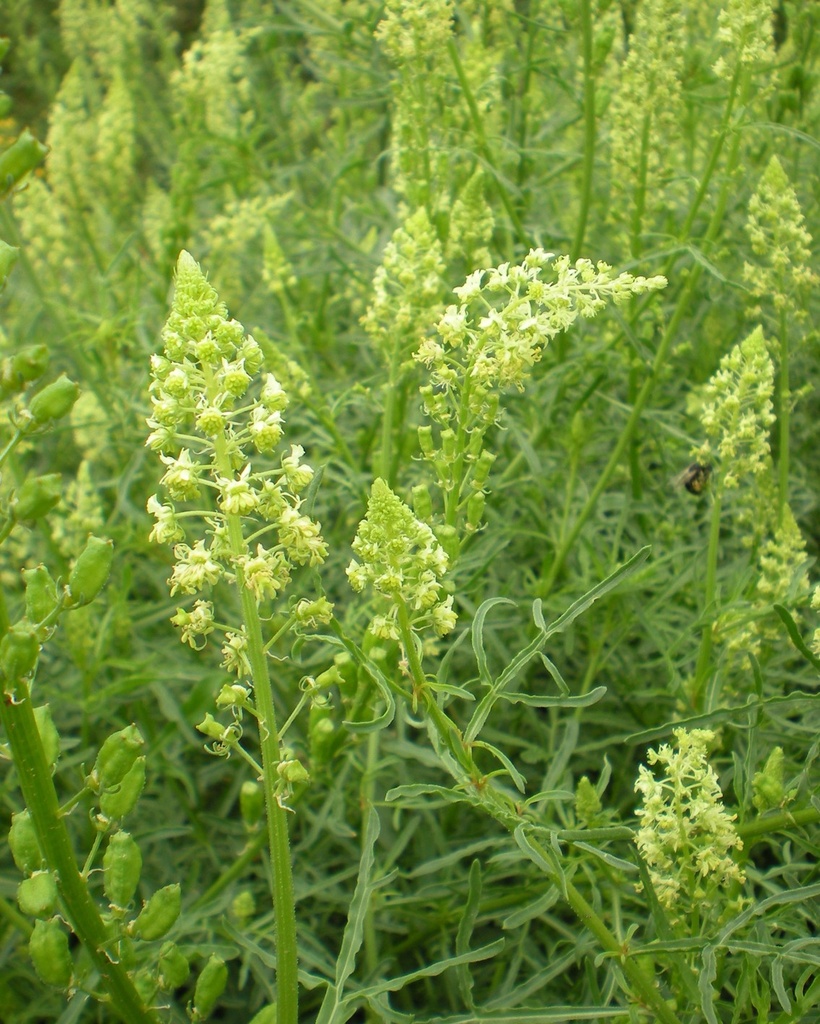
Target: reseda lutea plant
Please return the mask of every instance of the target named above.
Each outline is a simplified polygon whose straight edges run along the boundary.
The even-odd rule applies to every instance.
[[[289,584],[294,566],[322,564],[328,552],[317,523],[300,511],[301,495],[313,477],[313,470],[302,461],[303,449],[295,444],[275,468],[266,468],[264,458],[280,443],[288,397],[272,373],[255,380],[263,364],[261,348],[228,313],[192,256],[183,250],[178,260],[173,306],[162,332],[164,352],[152,358],[152,431],[146,443],[158,452],[166,469],[161,481],[172,501],[161,503],[155,494],[147,503],[156,520],[152,540],[174,544],[175,564],[169,581],[171,594],[202,594],[223,581],[237,587],[242,611],[238,622],[223,621],[230,608],[228,601],[218,617],[212,601],[198,599],[191,610],[179,609],[173,619],[183,641],[197,647],[214,633],[223,635],[223,667],[238,679],[222,689],[217,704],[232,711],[232,722],[224,727],[209,714],[198,728],[212,740],[215,753],[237,752],[248,761],[264,788],[274,886],[279,1023],[295,1022],[297,1011],[296,942],[292,872],[288,845],[287,800],[294,784],[307,781],[306,768],[286,750],[277,723],[267,650],[294,626],[329,621],[333,609],[324,597],[292,603],[289,616],[274,637],[263,638],[262,617],[272,600],[280,597]],[[243,719],[246,714],[258,722],[261,765],[242,747]],[[178,509],[177,502],[194,503],[199,507]]]

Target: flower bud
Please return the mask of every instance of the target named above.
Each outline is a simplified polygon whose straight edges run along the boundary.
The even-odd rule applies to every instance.
[[[248,890],[243,890],[235,896],[231,903],[230,910],[230,916],[236,922],[239,927],[243,927],[253,916],[256,910],[256,902],[252,893]]]
[[[37,661],[40,647],[36,634],[31,626],[24,622],[19,622],[10,628],[0,643],[0,668],[8,681],[13,684],[30,674],[33,670]]]
[[[58,504],[62,493],[62,479],[60,474],[47,474],[37,477],[28,477],[21,487],[10,504],[10,511],[12,518],[15,522],[30,521],[42,518],[53,508]]]
[[[29,942],[29,951],[36,973],[44,983],[68,989],[73,973],[73,961],[70,953],[68,936],[55,917],[48,921],[36,920]]]
[[[587,776],[582,776],[577,785],[575,795],[575,810],[577,818],[584,823],[589,823],[599,814],[602,808],[601,802],[594,787]]]
[[[17,902],[22,913],[38,918],[48,918],[52,916],[56,908],[58,897],[58,892],[54,876],[48,871],[37,871],[29,877],[20,882],[17,892]]]
[[[41,564],[32,569],[26,569],[22,571],[25,587],[25,598],[26,616],[32,624],[40,623],[52,613],[58,604],[58,597],[56,585],[45,565]]]
[[[43,425],[52,420],[60,419],[70,411],[79,396],[80,388],[64,374],[45,387],[34,396],[29,404],[29,412],[35,425]]]
[[[113,541],[98,538],[93,535],[89,537],[83,552],[78,557],[69,577],[68,585],[69,595],[67,601],[67,607],[79,607],[90,603],[101,591],[108,579],[113,558]]]
[[[110,839],[103,860],[103,886],[105,895],[113,906],[124,909],[131,901],[138,885],[142,866],[142,857],[137,843],[128,832],[117,832]]]
[[[178,882],[164,887],[153,894],[149,900],[145,902],[139,915],[129,928],[136,937],[148,941],[160,938],[166,934],[176,921],[181,909],[181,889]]]
[[[157,979],[160,989],[167,991],[171,991],[183,985],[188,979],[190,972],[190,968],[188,960],[175,943],[169,941],[164,943],[160,949],[158,961],[158,972]]]
[[[783,804],[785,795],[784,778],[784,753],[782,747],[775,747],[769,755],[762,771],[755,773],[752,783],[753,793],[753,805],[761,812],[779,807]]]
[[[218,955],[212,955],[198,977],[194,993],[192,1020],[196,1022],[205,1020],[210,1014],[219,998],[222,994],[227,984],[228,972],[225,962]]]
[[[50,768],[54,770],[60,755],[60,737],[52,718],[50,708],[47,704],[34,709],[34,716],[46,760]]]
[[[96,792],[113,788],[121,783],[134,764],[145,742],[135,724],[131,724],[123,729],[110,735],[104,742],[96,759],[93,771],[85,782]]]
[[[264,810],[264,794],[260,785],[254,781],[246,780],[242,785],[240,791],[240,809],[243,823],[249,830],[257,827],[262,817]]]
[[[110,820],[118,820],[123,818],[133,810],[139,799],[145,784],[146,768],[146,760],[145,756],[139,756],[135,761],[120,783],[111,789],[105,789],[100,796],[100,809],[102,814]]]
[[[43,862],[35,827],[28,810],[13,814],[8,839],[9,846],[15,863],[19,870],[27,875],[39,870]]]
[[[277,773],[285,782],[291,785],[310,782],[310,776],[307,770],[302,763],[297,759],[293,758],[281,761],[277,767]]]

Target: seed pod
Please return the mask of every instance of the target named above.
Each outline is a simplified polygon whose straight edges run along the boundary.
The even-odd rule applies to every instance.
[[[69,986],[73,972],[73,961],[70,953],[68,936],[55,917],[47,921],[40,920],[36,921],[29,941],[29,952],[36,972],[44,983],[65,989]]]
[[[78,557],[69,577],[68,585],[69,595],[67,602],[67,607],[78,607],[90,603],[102,590],[109,577],[113,558],[113,544],[111,540],[98,538],[93,535],[89,537],[83,552]]]
[[[135,724],[132,724],[106,738],[99,752],[92,772],[85,782],[96,791],[111,789],[121,783],[134,764],[145,742]]]
[[[39,142],[26,127],[20,134],[14,143],[5,150],[0,157],[0,198],[5,197],[23,178],[37,167],[43,160],[48,152],[48,147]]]
[[[36,634],[30,624],[24,622],[20,622],[11,627],[0,642],[0,667],[9,683],[13,684],[30,674],[36,665],[40,646]]]
[[[445,461],[450,462],[455,459],[457,452],[457,434],[450,428],[445,428],[441,433],[440,437],[442,446],[442,451]]]
[[[489,475],[490,470],[493,464],[496,459],[496,455],[488,450],[482,451],[475,464],[472,477],[472,486],[476,488],[481,488],[485,483]]]
[[[427,425],[423,425],[418,428],[419,445],[425,457],[431,458],[435,455],[435,450],[431,427]]]
[[[17,890],[17,902],[22,913],[39,918],[50,918],[54,913],[58,898],[58,892],[54,876],[48,871],[37,871],[28,878],[21,880]]]
[[[16,497],[10,502],[10,512],[14,522],[33,521],[42,518],[53,508],[58,504],[62,493],[62,478],[60,474],[55,473],[38,476],[31,476],[26,479],[18,491]]]
[[[240,791],[240,809],[243,822],[248,829],[253,829],[258,825],[264,811],[264,794],[260,785],[254,781],[246,780],[242,785]]]
[[[164,943],[160,949],[158,963],[158,974],[157,979],[160,988],[165,991],[171,991],[183,985],[188,979],[190,972],[190,966],[188,960],[175,943],[170,941]]]
[[[13,814],[8,839],[13,858],[18,869],[25,874],[30,874],[40,869],[43,859],[34,825],[28,809],[20,812]]]
[[[178,882],[164,887],[153,894],[149,900],[145,902],[141,911],[136,920],[132,923],[131,930],[136,937],[148,941],[155,940],[166,934],[178,918],[181,908],[181,890]]]
[[[52,718],[49,705],[44,705],[34,709],[34,715],[47,763],[53,771],[60,756],[60,737]]]
[[[435,528],[436,539],[444,550],[451,562],[457,559],[459,552],[460,544],[456,528],[445,524]]]
[[[140,879],[142,864],[142,857],[137,843],[128,832],[116,832],[110,839],[103,860],[104,877],[103,886],[105,894],[113,906],[123,909],[127,907],[133,897]]]
[[[79,386],[64,374],[36,394],[31,400],[28,410],[35,425],[43,425],[50,421],[62,418],[71,410],[80,394]]]
[[[142,756],[137,758],[131,768],[118,786],[110,790],[104,790],[100,797],[100,808],[103,815],[110,820],[118,820],[123,818],[133,810],[139,799],[145,784],[146,768],[146,758]]]
[[[336,747],[336,736],[337,730],[333,720],[334,710],[330,703],[323,704],[315,703],[310,706],[309,717],[309,727],[308,731],[311,760],[312,765],[320,766],[328,763],[332,756]]]
[[[481,491],[477,491],[469,497],[467,504],[467,518],[466,527],[469,532],[474,532],[478,527],[481,521],[485,505],[485,494]]]
[[[412,497],[413,509],[416,516],[421,522],[426,522],[431,519],[433,510],[432,505],[432,500],[429,487],[420,484],[415,486],[412,491]]]
[[[225,962],[218,956],[214,954],[210,958],[197,979],[193,1003],[193,1021],[203,1021],[208,1017],[225,988],[227,983],[228,971]]]
[[[21,390],[24,385],[40,377],[48,367],[49,359],[49,354],[47,346],[39,344],[22,348],[12,356],[9,362],[9,367],[14,383],[14,390]]]
[[[32,624],[40,623],[50,615],[57,606],[58,598],[56,585],[45,565],[41,564],[32,569],[26,569],[22,571],[25,587],[25,598],[26,616]]]
[[[251,1020],[250,1024],[277,1024],[277,1003],[271,1003],[259,1010]]]

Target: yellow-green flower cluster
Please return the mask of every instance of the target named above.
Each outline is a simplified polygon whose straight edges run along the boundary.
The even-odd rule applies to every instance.
[[[744,278],[758,304],[752,311],[752,315],[760,316],[760,304],[770,300],[778,312],[785,310],[799,321],[806,318],[805,304],[798,298],[802,292],[817,285],[820,279],[811,267],[811,249],[812,237],[807,229],[797,196],[777,156],[772,156],[755,192],[749,201],[747,228],[753,252],[761,259],[758,265],[744,264]]]
[[[636,277],[626,272],[615,277],[608,264],[579,258],[573,265],[568,256],[557,257],[541,249],[532,249],[520,265],[503,264],[490,270],[478,270],[469,276],[464,285],[454,290],[461,304],[449,306],[437,327],[439,340],[427,339],[420,347],[415,358],[431,370],[432,386],[423,390],[429,414],[442,423],[458,414],[458,405],[449,399],[459,387],[469,391],[470,410],[479,414],[491,392],[513,386],[521,390],[548,342],[573,324],[579,316],[588,319],[595,317],[610,300],[620,304],[632,296],[666,286],[665,277]],[[542,272],[549,270],[553,280],[542,280]]]
[[[744,881],[744,876],[730,854],[733,849],[742,850],[742,843],[732,823],[736,817],[725,810],[716,773],[707,760],[709,744],[714,740],[714,733],[709,730],[675,729],[676,748],[664,743],[657,751],[649,750],[647,757],[648,765],[662,765],[663,775],[657,779],[647,766],[641,766],[635,788],[642,796],[642,804],[635,812],[641,823],[635,841],[649,870],[653,886],[661,904],[686,912],[693,904],[706,900],[718,887]]]
[[[393,181],[394,187],[411,209],[424,205],[434,212],[444,208],[450,198],[446,187],[452,150],[447,138],[446,102],[444,94],[445,82],[443,69],[450,66],[447,49],[452,33],[452,6],[450,0],[387,0],[383,18],[375,32],[376,37],[396,68],[391,111]]]
[[[495,221],[492,210],[484,195],[484,174],[479,166],[470,177],[460,191],[452,206],[447,244],[447,254],[449,259],[461,258],[468,267],[487,265],[491,261],[488,246],[492,237]]]
[[[737,488],[745,475],[754,476],[769,471],[769,429],[774,421],[772,401],[774,369],[767,351],[762,329],[758,327],[726,356],[721,359],[720,367],[703,389],[704,404],[701,414],[702,427],[717,449],[721,464],[721,481],[724,488]],[[711,462],[711,444],[695,452],[700,462]]]
[[[384,480],[377,478],[372,487],[365,518],[361,522],[352,546],[359,560],[353,559],[346,571],[352,587],[360,592],[370,585],[390,602],[387,614],[375,616],[370,630],[376,635],[397,640],[400,635],[397,620],[401,607],[407,612],[413,626],[431,625],[439,636],[447,635],[456,625],[456,615],[452,608],[453,597],[442,598],[442,579],[450,561],[429,526],[417,520],[410,509],[390,488]]]
[[[183,252],[179,257],[173,306],[162,332],[164,353],[152,358],[152,431],[146,444],[157,451],[166,469],[161,482],[171,500],[162,503],[156,494],[148,499],[148,509],[157,519],[150,539],[173,544],[176,561],[170,580],[171,593],[197,594],[224,578],[250,590],[258,603],[274,598],[289,584],[292,565],[319,565],[328,554],[318,524],[300,511],[301,495],[314,473],[302,460],[304,448],[293,444],[274,469],[254,469],[250,455],[271,452],[280,442],[288,396],[271,373],[254,382],[262,366],[262,350],[237,321],[228,319],[226,309],[190,254]],[[211,631],[213,620],[209,603],[199,601],[191,613],[179,613],[175,620],[186,643]],[[207,536],[188,544],[184,524],[193,519],[205,519]],[[201,502],[204,492],[214,496],[216,508],[179,511],[174,502]],[[241,524],[249,520],[255,543],[245,540]]]
[[[408,217],[396,230],[385,248],[381,265],[377,268],[373,282],[373,298],[361,322],[375,343],[386,353],[392,351],[397,339],[411,332],[417,334],[426,327],[441,309],[442,277],[445,267],[440,243],[425,209],[421,207]]]
[[[727,46],[728,54],[721,56],[712,68],[718,77],[729,80],[739,71],[761,65],[771,65],[775,57],[772,38],[773,8],[772,0],[729,0],[726,6],[720,13],[718,19],[718,39]]]
[[[685,24],[680,0],[645,0],[638,7],[634,30],[629,41],[629,52],[621,70],[620,82],[611,104],[612,116],[610,138],[612,177],[612,187],[616,194],[626,192],[631,206],[640,200],[645,217],[649,212],[665,207],[669,200],[664,194],[664,184],[674,173],[682,118],[681,79],[684,64]],[[612,203],[619,211],[622,204]]]

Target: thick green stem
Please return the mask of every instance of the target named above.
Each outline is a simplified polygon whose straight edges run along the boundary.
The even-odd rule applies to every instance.
[[[580,7],[584,77],[584,95],[583,99],[584,121],[584,149],[580,198],[580,207],[577,220],[575,234],[571,249],[571,258],[573,262],[580,257],[585,235],[591,197],[596,140],[595,87],[595,77],[593,65],[593,34],[591,5],[590,0],[580,0]]]
[[[14,684],[14,701],[6,693],[0,701],[0,715],[11,749],[24,799],[32,819],[43,855],[56,881],[67,920],[87,951],[111,1000],[110,1011],[127,1024],[156,1024],[157,1018],[144,1005],[127,972],[120,962],[111,959],[106,951],[112,940],[77,865],[70,838],[60,811],[59,803],[36,723],[30,693],[24,679]]]
[[[250,666],[258,720],[263,772],[262,783],[265,796],[268,836],[273,882],[273,902],[276,932],[278,1024],[298,1024],[298,959],[294,894],[288,832],[287,813],[277,799],[276,789],[277,771],[281,758],[273,695],[259,612],[254,595],[245,583],[240,563],[235,563],[236,582],[240,595],[243,621],[247,639],[247,655]],[[241,517],[227,514],[226,521],[232,554],[238,559],[246,550]],[[217,438],[215,443],[217,468],[222,477],[233,478],[233,473],[224,438]]]
[[[778,813],[759,817],[752,821],[737,826],[737,832],[746,844],[753,839],[783,831],[787,829],[816,824],[820,819],[820,809],[813,807],[808,807],[793,811],[782,811]]]
[[[692,703],[695,710],[700,710],[704,687],[710,671],[711,663],[713,628],[712,616],[716,593],[716,582],[719,547],[722,497],[720,490],[716,490],[712,510],[707,558],[704,604],[704,614],[709,619],[703,627],[692,695]]]

